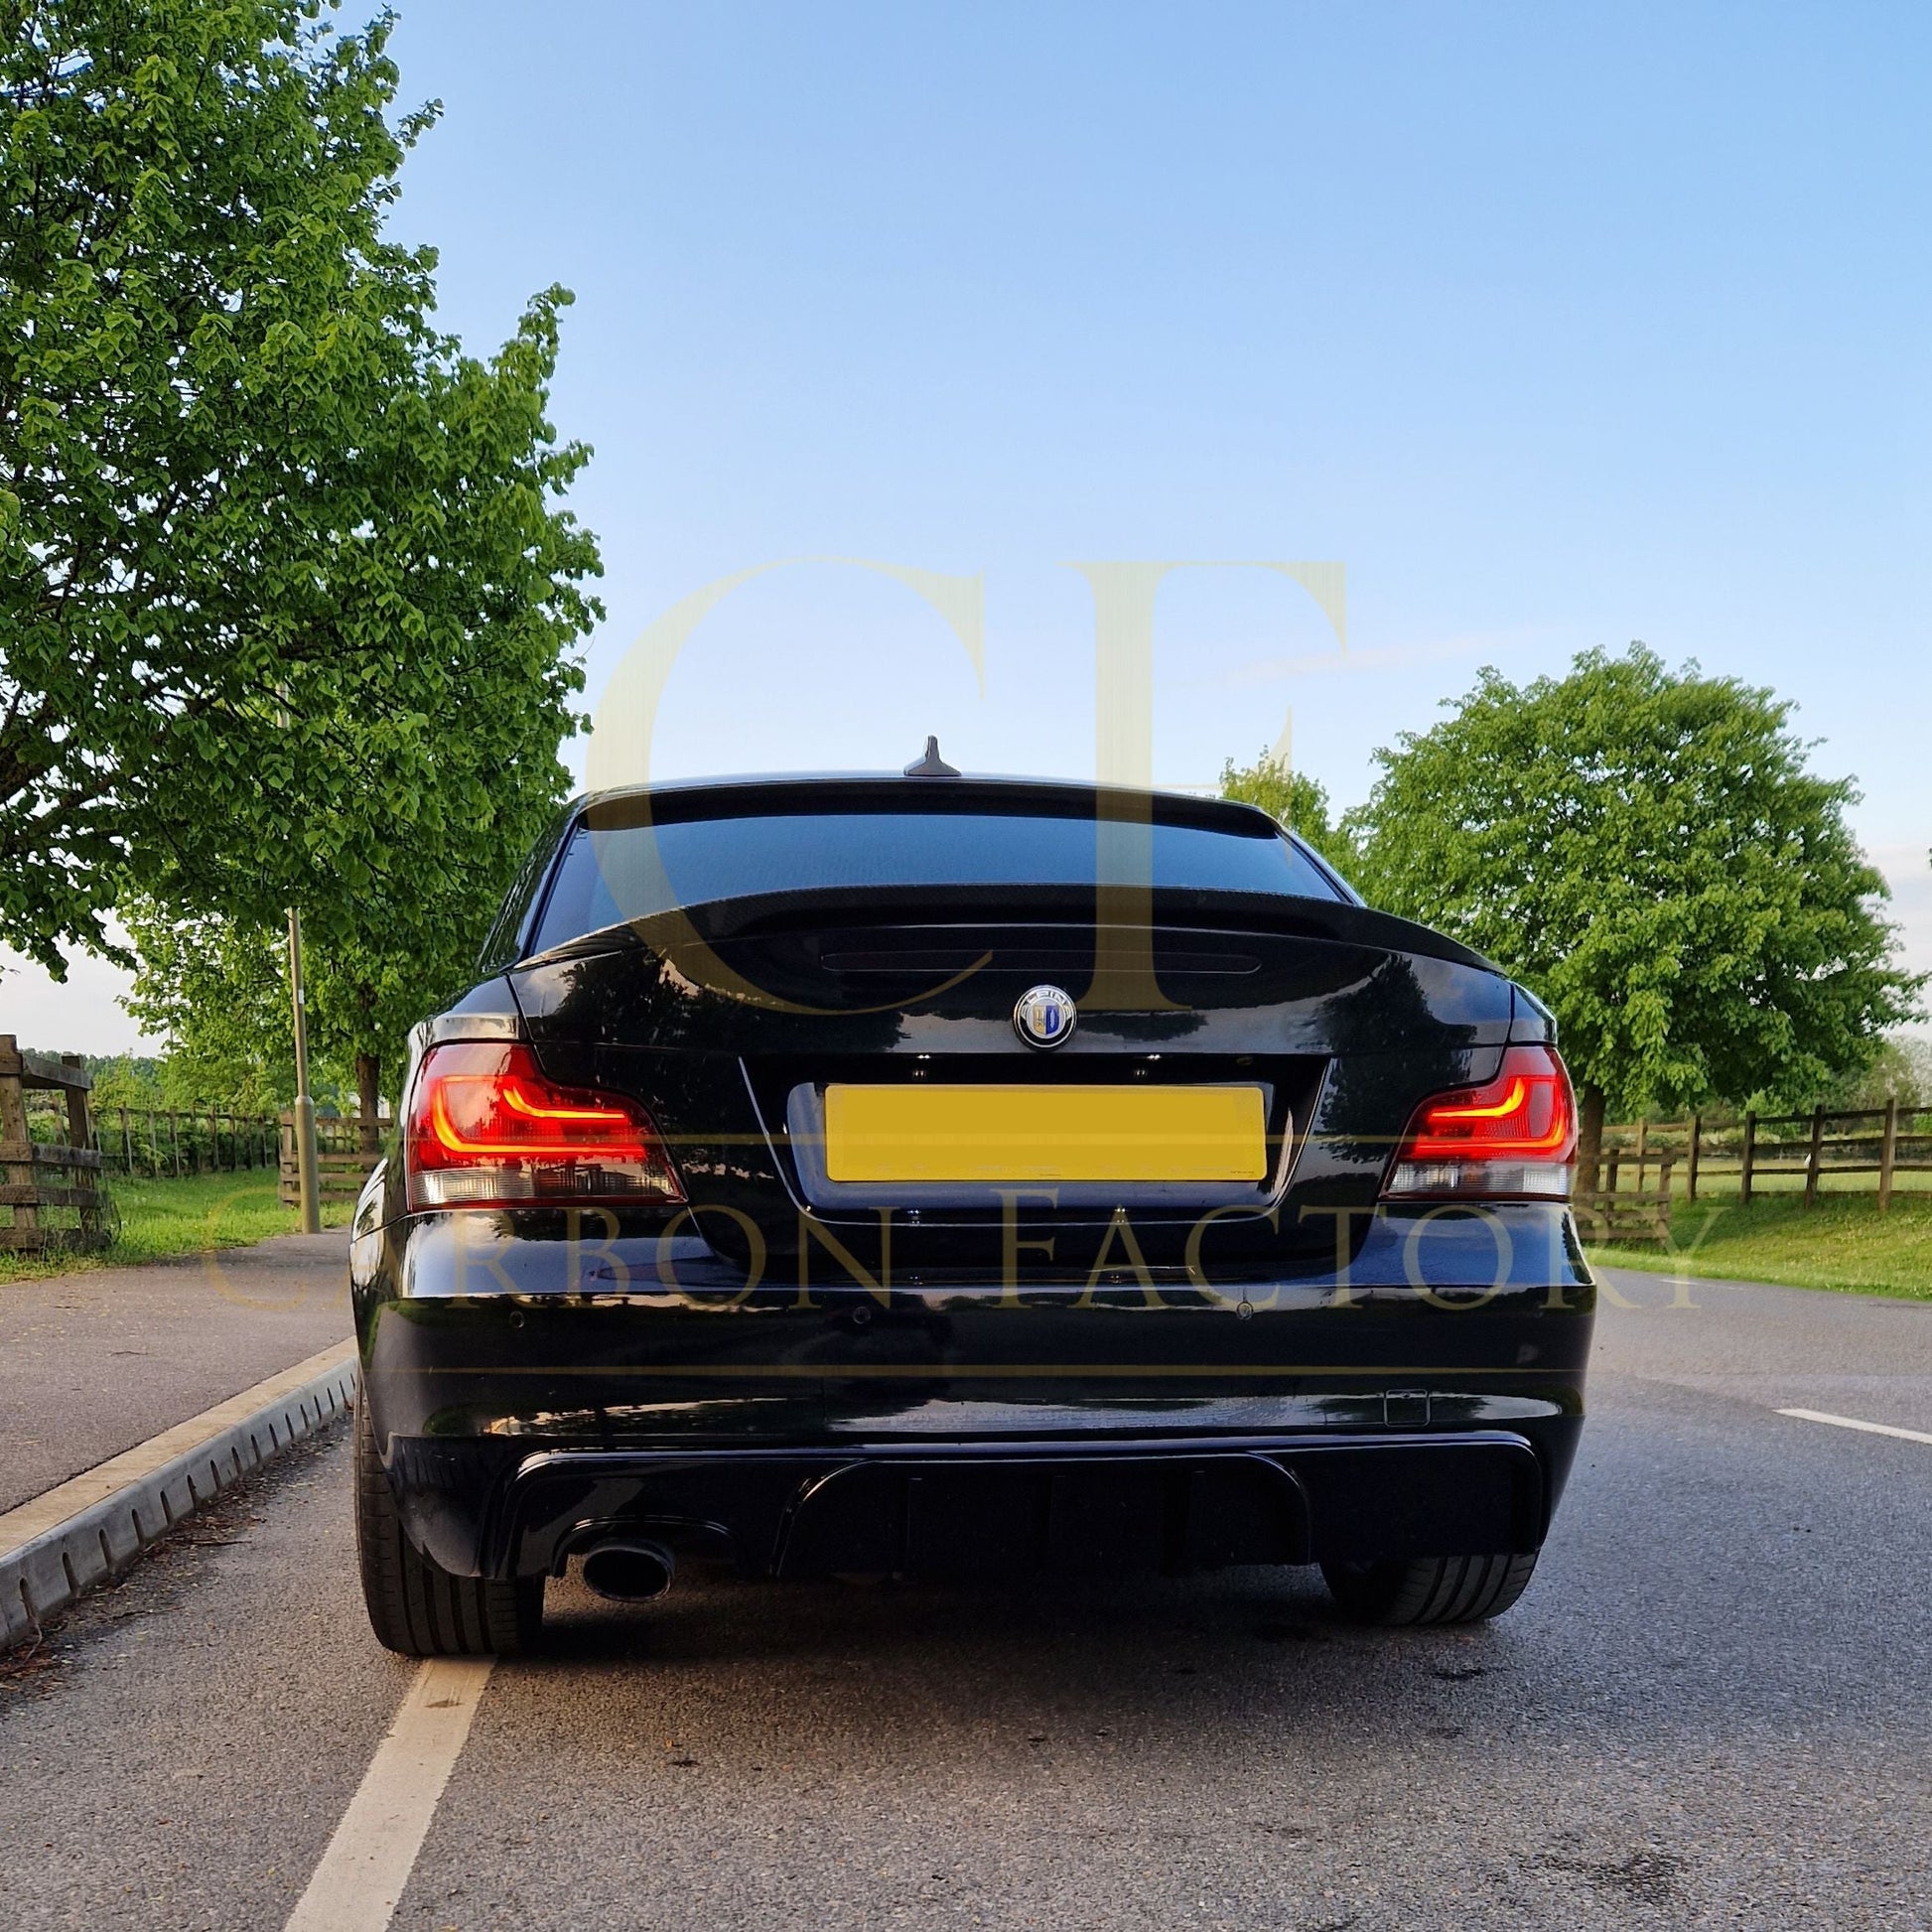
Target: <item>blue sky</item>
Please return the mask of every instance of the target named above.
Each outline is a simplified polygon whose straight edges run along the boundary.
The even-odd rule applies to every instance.
[[[1372,749],[1429,722],[1488,662],[1522,678],[1633,638],[1789,696],[1821,768],[1863,783],[1858,829],[1893,881],[1916,962],[1932,967],[1932,384],[1926,91],[1932,17],[1923,7],[1135,6],[666,6],[404,0],[394,45],[407,101],[439,96],[445,114],[408,164],[396,231],[438,245],[444,323],[486,351],[549,281],[573,287],[554,417],[598,451],[573,503],[603,540],[609,620],[589,648],[590,701],[644,623],[711,578],[776,558],[847,555],[986,577],[986,692],[937,619],[897,585],[823,563],[768,573],[708,618],[670,681],[652,758],[659,772],[902,763],[934,729],[957,763],[1079,773],[1093,769],[1092,609],[1071,559],[1339,559],[1348,570],[1348,661],[1305,593],[1270,573],[1191,572],[1169,581],[1159,604],[1156,777],[1195,785],[1275,739],[1292,704],[1297,758],[1344,805],[1366,794]],[[107,1003],[112,976],[86,968],[27,1034],[70,1046],[132,1034]]]

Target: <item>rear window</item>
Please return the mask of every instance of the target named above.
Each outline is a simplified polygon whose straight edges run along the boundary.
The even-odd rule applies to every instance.
[[[1139,842],[1151,838],[1155,887],[1293,896],[1334,901],[1342,897],[1325,874],[1283,834],[1169,824],[1097,827],[1093,818],[965,812],[866,811],[757,814],[604,829],[578,825],[560,856],[530,947],[539,952],[597,930],[682,906],[758,895],[831,888],[1015,885],[1083,888],[1146,879],[1146,861],[1134,862]]]

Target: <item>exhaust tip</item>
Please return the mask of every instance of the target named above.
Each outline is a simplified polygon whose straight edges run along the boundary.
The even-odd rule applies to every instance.
[[[584,1555],[582,1575],[586,1587],[605,1599],[620,1601],[643,1601],[665,1594],[674,1580],[675,1561],[671,1552],[662,1545],[648,1541],[611,1540],[595,1546]]]

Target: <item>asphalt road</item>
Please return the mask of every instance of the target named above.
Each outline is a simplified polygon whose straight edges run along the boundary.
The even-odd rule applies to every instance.
[[[394,1916],[406,1928],[875,1926],[1378,1928],[1707,1925],[1927,1928],[1932,1915],[1932,1445],[1788,1419],[1778,1408],[1805,1407],[1932,1433],[1932,1307],[1699,1282],[1676,1309],[1670,1285],[1623,1276],[1601,1325],[1590,1429],[1556,1534],[1527,1597],[1498,1624],[1462,1632],[1363,1633],[1330,1622],[1311,1573],[1257,1573],[1035,1592],[684,1580],[662,1604],[624,1610],[552,1587],[553,1654],[494,1669]],[[68,1621],[51,1650],[10,1666],[0,1684],[0,1882],[13,1926],[280,1927],[304,1890],[416,1672],[366,1635],[353,1579],[345,1437],[306,1449]]]
[[[0,1288],[0,1512],[18,1504],[351,1334],[346,1282],[346,1228],[161,1262],[10,1284]]]

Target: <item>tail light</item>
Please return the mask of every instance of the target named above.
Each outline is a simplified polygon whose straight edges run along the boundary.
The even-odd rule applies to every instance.
[[[1522,1196],[1568,1198],[1577,1140],[1577,1109],[1570,1077],[1559,1055],[1546,1045],[1508,1046],[1498,1075],[1487,1084],[1433,1096],[1416,1110],[1383,1187],[1385,1196],[1485,1197]]]
[[[649,1205],[681,1201],[683,1194],[654,1125],[640,1106],[621,1094],[560,1086],[543,1075],[527,1045],[477,1042],[436,1045],[424,1057],[413,1091],[406,1128],[408,1198],[411,1209],[452,1206]]]

